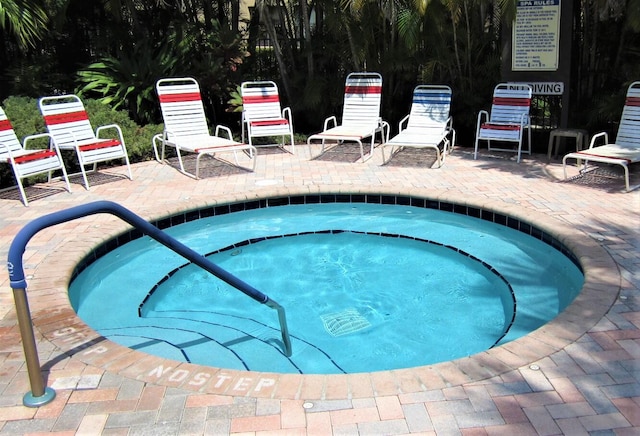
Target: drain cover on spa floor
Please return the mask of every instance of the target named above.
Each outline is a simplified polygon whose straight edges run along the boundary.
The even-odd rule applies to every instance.
[[[335,337],[356,332],[357,331],[365,329],[371,325],[367,320],[354,309],[346,309],[346,310],[336,313],[324,315],[321,316],[324,326],[328,333]]]

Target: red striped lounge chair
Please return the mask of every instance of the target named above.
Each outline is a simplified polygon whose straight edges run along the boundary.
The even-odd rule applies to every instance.
[[[28,201],[22,180],[27,177],[47,173],[50,183],[53,171],[60,170],[68,191],[72,192],[68,179],[67,173],[57,145],[48,133],[26,136],[22,145],[16,135],[14,130],[3,109],[0,106],[0,163],[6,163],[11,165],[21,196],[24,205],[28,207]],[[27,146],[30,141],[39,138],[49,138],[49,149],[27,149]]]
[[[83,104],[79,97],[75,95],[46,96],[39,100],[39,106],[49,133],[60,150],[72,150],[76,152],[85,187],[90,189],[85,166],[93,165],[92,171],[96,171],[98,163],[122,158],[127,166],[128,176],[132,181],[132,176],[128,156],[121,129],[118,125],[112,124],[98,127],[94,132],[88,116]],[[104,130],[114,131],[115,135],[104,138],[99,137]]]
[[[252,138],[257,137],[280,137],[281,141],[278,145],[283,148],[286,142],[285,137],[289,139],[292,153],[295,153],[293,122],[290,108],[286,107],[282,109],[277,85],[272,81],[251,81],[241,83],[241,93],[243,105],[242,120],[242,141],[244,141],[246,131],[248,143],[253,145]]]
[[[451,88],[443,85],[419,85],[414,90],[410,113],[399,122],[399,133],[381,146],[383,164],[386,164],[384,149],[391,146],[389,161],[393,157],[395,149],[401,150],[406,147],[412,148],[431,149],[435,151],[438,167],[441,167],[444,162],[446,154],[451,152],[455,144],[455,131],[452,126],[452,118],[450,114],[450,109],[452,94]]]
[[[249,156],[251,163],[251,171],[255,170],[255,163],[257,152],[254,146],[234,141],[230,128],[220,125],[216,126],[214,135],[210,134],[198,82],[194,79],[189,77],[180,78],[164,78],[157,81],[156,88],[164,124],[164,133],[155,135],[152,140],[156,159],[161,163],[165,162],[165,155],[166,147],[172,147],[176,150],[181,172],[198,180],[200,169],[200,161],[203,156],[209,156],[215,158],[224,153],[233,153],[236,166],[242,168],[238,160],[237,152],[241,151]],[[186,170],[183,160],[183,153],[196,153],[196,163],[195,174]]]
[[[623,168],[627,192],[637,189],[640,185],[630,186],[628,165],[640,162],[640,81],[634,81],[628,88],[625,104],[623,109],[615,143],[610,143],[607,132],[601,132],[593,136],[588,149],[567,154],[563,158],[564,177],[567,178],[566,163],[568,159],[582,160],[584,164],[580,174],[585,174],[589,162],[619,165]],[[603,140],[605,144],[596,146],[598,140]]]
[[[531,132],[529,115],[532,96],[532,89],[530,85],[517,83],[503,83],[497,85],[494,90],[491,112],[481,110],[478,115],[474,155],[474,159],[477,159],[479,140],[486,140],[488,144],[488,150],[517,152],[517,162],[520,162],[522,153],[531,154]],[[492,145],[492,141],[504,143],[509,142],[515,143],[515,148],[498,148]],[[528,134],[528,141],[526,150],[522,150],[525,130]]]
[[[322,132],[309,136],[307,143],[311,144],[314,140],[321,140],[322,149],[320,154],[324,153],[325,141],[334,141],[339,144],[343,142],[356,142],[360,147],[361,158],[363,162],[367,160],[373,155],[375,136],[378,132],[382,135],[382,143],[388,141],[389,131],[389,124],[381,119],[380,114],[382,87],[382,77],[379,73],[371,72],[357,72],[347,75],[345,86],[343,112],[341,123],[339,126],[335,115],[325,119]],[[362,140],[371,137],[369,153],[365,156]]]

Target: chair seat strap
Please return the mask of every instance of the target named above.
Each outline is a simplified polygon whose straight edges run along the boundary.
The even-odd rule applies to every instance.
[[[289,124],[288,120],[283,118],[281,119],[264,120],[256,121],[252,121],[250,124],[253,126],[264,126],[281,125],[285,125]]]
[[[56,156],[56,152],[52,150],[43,150],[41,151],[20,156],[14,158],[14,162],[17,164],[22,164],[24,163]]]
[[[489,123],[483,123],[481,126],[482,129],[500,130],[504,130],[515,131],[520,130],[520,126],[518,125],[508,125]]]
[[[517,106],[530,107],[530,99],[526,98],[520,98],[498,97],[493,97],[493,105],[504,106]]]
[[[628,106],[640,107],[640,97],[627,97],[626,100],[625,105]]]
[[[613,156],[602,154],[589,153],[588,150],[584,150],[574,153],[575,154],[579,154],[585,156],[586,158],[591,157],[609,159],[623,161],[627,163],[628,164],[633,163],[633,160],[628,158]]]
[[[244,145],[245,144],[239,143],[231,143],[233,144],[228,144],[218,145],[208,146],[194,149],[195,154],[196,153],[202,153],[211,152],[216,153],[214,152],[219,151],[226,148],[233,148]]]
[[[83,145],[79,147],[80,151],[89,151],[103,148],[107,148],[121,145],[120,141],[116,139],[111,139],[88,144]]]

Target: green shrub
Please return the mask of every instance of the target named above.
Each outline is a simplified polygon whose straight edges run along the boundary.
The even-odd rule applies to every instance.
[[[126,111],[120,110],[113,110],[108,106],[92,99],[82,99],[93,128],[111,124],[118,124],[121,128],[131,163],[149,160],[154,158],[151,139],[156,134],[162,132],[162,125],[149,124],[141,127],[131,120]],[[37,99],[19,96],[12,96],[3,101],[2,105],[18,137],[22,141],[25,136],[38,133],[46,132],[46,128],[38,107]],[[8,187],[14,185],[13,174],[8,165],[2,165],[0,169],[0,188]],[[70,173],[77,171],[78,167],[77,160],[73,154],[64,152],[65,165]],[[46,148],[48,144],[44,141],[36,145]],[[31,182],[42,180],[45,176],[41,176]],[[111,134],[108,130],[105,134]]]

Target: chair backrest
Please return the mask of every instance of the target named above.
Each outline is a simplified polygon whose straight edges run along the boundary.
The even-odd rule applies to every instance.
[[[452,94],[451,88],[443,85],[419,85],[414,90],[412,103],[407,126],[409,128],[444,128],[449,118],[450,109]]]
[[[66,146],[72,146],[77,142],[87,141],[95,139],[95,135],[83,104],[79,97],[75,95],[62,95],[56,96],[44,97],[40,99],[39,106],[49,133],[53,136],[58,146],[62,148]]]
[[[380,117],[380,112],[382,89],[382,77],[379,73],[369,72],[362,72],[358,73],[352,73],[348,75],[346,80],[342,121],[342,125],[369,125],[376,124]]]
[[[160,104],[165,130],[170,138],[174,136],[178,137],[191,136],[202,136],[210,134],[198,82],[194,79],[189,77],[181,78],[167,78],[158,80],[156,84],[156,88]]]
[[[631,84],[628,89],[624,108],[622,114],[616,140],[616,144],[640,149],[640,81],[636,81]]]
[[[243,82],[241,85],[241,93],[245,120],[265,120],[282,119],[281,105],[279,97],[279,93],[277,85],[272,81],[255,81],[253,82]]]
[[[492,106],[490,114],[490,122],[497,123],[505,123],[520,124],[523,114],[527,116],[527,121],[529,116],[532,96],[532,89],[530,85],[517,83],[503,83],[497,85],[494,90]]]
[[[22,146],[19,141],[12,126],[5,113],[2,107],[0,107],[0,159],[7,159],[10,152],[22,151]]]

